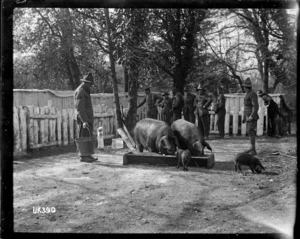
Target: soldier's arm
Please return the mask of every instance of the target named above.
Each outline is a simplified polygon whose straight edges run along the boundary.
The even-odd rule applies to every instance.
[[[207,101],[203,107],[203,108],[207,108],[206,109],[210,106],[213,101],[210,96]]]
[[[75,106],[78,113],[79,117],[80,118],[82,122],[87,122],[87,118],[88,118],[86,113],[85,100],[85,94],[84,96],[85,92],[82,90],[80,91],[79,91],[77,95],[75,97]]]
[[[146,102],[146,95],[143,100],[137,107],[138,108],[145,104]]]
[[[226,101],[226,99],[224,95],[222,94],[220,97],[220,102],[219,107],[222,108],[220,107],[225,107]]]
[[[154,99],[155,105],[159,105],[159,103],[161,103],[163,99],[164,98],[160,95],[156,94],[154,94]]]

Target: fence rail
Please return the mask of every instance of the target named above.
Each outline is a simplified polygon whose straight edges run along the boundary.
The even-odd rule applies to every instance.
[[[74,139],[79,136],[79,128],[75,118],[74,119],[75,112],[73,108],[65,109],[54,107],[50,99],[47,105],[40,107],[31,105],[29,106],[23,106],[13,107],[14,144],[14,152],[26,151],[28,149],[40,148],[49,146],[74,144]],[[242,135],[246,135],[246,125],[241,123],[244,108],[243,107],[244,94],[234,94],[232,95],[225,95],[226,99],[225,134]],[[112,137],[116,136],[116,110],[106,105],[102,104],[93,106],[94,113],[93,134],[97,135],[97,128],[102,125],[104,137]],[[267,110],[263,105],[263,101],[259,97],[259,111],[258,109],[259,119],[257,122],[257,135],[260,136],[266,133],[267,117]],[[210,132],[214,133],[218,133],[217,124],[217,115],[212,111],[210,111]],[[146,117],[146,106],[137,109],[137,121]],[[279,94],[270,95],[279,106],[280,101]],[[161,119],[161,110],[159,107],[158,119]],[[128,108],[122,109],[126,115]]]

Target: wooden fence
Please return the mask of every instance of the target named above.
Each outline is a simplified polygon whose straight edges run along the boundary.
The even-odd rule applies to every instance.
[[[47,105],[40,107],[31,105],[29,106],[19,106],[13,108],[14,142],[14,152],[26,151],[28,149],[32,149],[56,145],[63,145],[74,144],[74,139],[79,136],[79,128],[76,121],[73,108],[65,109],[61,109],[53,106],[50,99]],[[226,99],[225,134],[242,135],[246,135],[246,125],[241,123],[242,114],[244,109],[243,105],[245,94],[233,94],[229,95],[225,95]],[[116,110],[103,104],[93,106],[94,116],[93,135],[97,135],[97,128],[103,125],[104,133],[104,137],[116,137]],[[263,101],[259,97],[259,119],[257,123],[257,135],[260,136],[266,132],[267,118],[267,110],[263,105]],[[210,133],[218,133],[216,122],[217,122],[217,117],[212,110],[210,113],[211,120],[210,127]],[[144,106],[137,110],[137,121],[146,117],[146,107]],[[280,98],[280,94],[270,94],[275,101],[279,106]],[[159,108],[158,119],[161,119],[161,109]],[[125,115],[129,109],[125,108],[124,113]]]

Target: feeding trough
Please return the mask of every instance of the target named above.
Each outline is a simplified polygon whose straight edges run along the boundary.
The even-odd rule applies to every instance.
[[[123,155],[123,165],[134,164],[142,164],[157,165],[161,165],[176,166],[178,161],[175,155],[167,155],[153,154],[145,152],[145,153],[134,152],[130,152]],[[209,154],[211,155],[196,156],[192,156],[191,161],[189,165],[189,167],[193,167],[197,166],[201,167],[212,168],[214,165],[214,154]]]

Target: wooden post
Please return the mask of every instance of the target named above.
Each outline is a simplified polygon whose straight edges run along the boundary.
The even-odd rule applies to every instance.
[[[218,119],[218,115],[216,114],[214,114],[214,131],[217,133],[219,133],[218,124],[217,126]]]
[[[57,131],[57,140],[59,145],[62,145],[62,111],[63,110],[59,109],[57,111],[57,129],[56,127]]]
[[[22,106],[18,107],[20,108],[20,126],[21,142],[21,148],[24,150],[28,149],[27,148],[27,131],[26,118],[27,112],[26,108],[25,108]]]
[[[234,103],[233,114],[233,135],[235,135],[235,137],[238,133],[238,123],[239,107],[239,98],[237,97],[235,98],[233,98]]]
[[[28,132],[27,134],[28,136],[28,146],[29,148],[33,148],[34,142],[34,132],[33,134],[34,125],[32,115],[33,117],[34,111],[33,106],[28,106],[27,122],[28,126],[27,128]]]
[[[45,120],[44,135],[44,143],[46,143],[46,145],[49,141],[49,118],[46,118]],[[44,112],[46,116],[48,116],[50,112],[50,110],[48,106],[45,106],[44,108]]]
[[[241,133],[244,137],[246,134],[246,123],[242,123],[241,128]],[[244,110],[244,106],[242,106],[241,109],[241,113],[242,117],[241,115],[242,118],[241,118],[243,121]]]
[[[20,151],[21,147],[21,141],[19,121],[19,109],[17,107],[13,107],[13,119],[14,135],[14,152],[16,152]]]
[[[32,139],[34,139],[33,144],[35,146],[39,144],[39,128],[38,119],[34,119],[33,124],[34,128],[33,126],[33,134],[34,138]],[[39,115],[39,107],[34,107],[34,115]]]
[[[263,128],[264,116],[264,112],[263,101],[260,97],[258,100],[259,106],[258,113],[259,119],[257,121],[257,136],[262,136],[263,134]]]
[[[49,128],[50,134],[50,142],[55,142],[56,140],[55,130],[56,128],[56,123],[57,117],[56,119],[52,119],[48,122],[51,123]],[[50,111],[50,115],[56,115],[55,108],[53,107],[51,107]]]
[[[104,142],[103,131],[103,127],[101,126],[97,128],[97,137],[98,145],[98,149],[104,149]]]
[[[46,143],[46,139],[45,126],[45,119],[40,119],[39,126],[40,124],[40,134],[41,144],[42,144]],[[45,115],[45,108],[43,107],[41,107],[40,112],[41,115]]]
[[[225,106],[226,110],[225,121],[224,132],[225,134],[229,134],[229,130],[230,118],[230,98],[227,98]]]
[[[69,138],[70,136],[69,140],[70,144],[74,142],[74,110],[72,109],[68,109],[69,126]]]
[[[62,137],[63,145],[68,145],[68,116],[67,109],[63,109],[62,112]]]
[[[215,120],[215,115],[213,113],[209,113],[210,117],[210,132],[214,131],[214,120],[215,122],[214,118]]]

